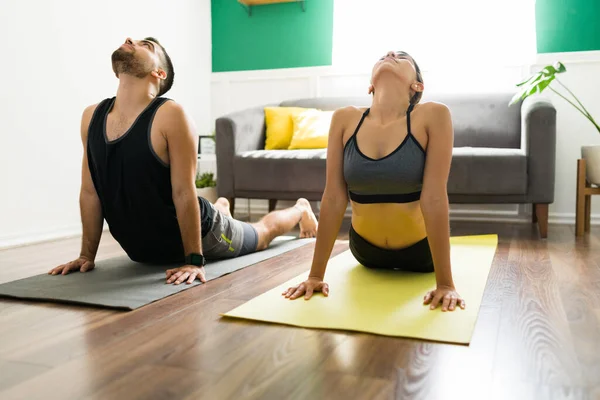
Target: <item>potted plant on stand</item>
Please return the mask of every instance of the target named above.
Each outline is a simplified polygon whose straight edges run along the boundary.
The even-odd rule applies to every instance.
[[[566,72],[566,68],[560,61],[553,65],[548,65],[525,80],[517,85],[520,89],[511,100],[510,106],[528,97],[537,93],[542,93],[547,87],[556,94],[574,107],[591,122],[600,134],[600,127],[589,112],[571,90],[568,89],[555,75]],[[600,185],[600,145],[581,146],[581,155],[586,164],[586,180],[592,184]],[[555,81],[571,95],[572,100],[558,91],[551,85]]]
[[[214,204],[217,199],[216,181],[214,179],[214,174],[211,172],[206,172],[198,175],[195,182],[196,186],[197,195],[206,199],[210,202]]]
[[[213,172],[208,172],[200,173],[202,155],[207,153],[202,151],[202,144],[204,140],[207,140],[214,145],[208,147],[214,147],[215,140],[215,130],[210,135],[200,135],[198,145],[198,172],[196,176],[196,187],[197,195],[202,197],[214,204],[217,199],[216,181]],[[213,149],[213,155],[214,153],[214,148]]]

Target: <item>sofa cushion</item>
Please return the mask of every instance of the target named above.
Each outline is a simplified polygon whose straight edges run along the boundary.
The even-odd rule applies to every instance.
[[[288,149],[292,150],[307,149],[322,149],[327,148],[330,127],[334,111],[307,110],[292,117],[293,125],[293,135]]]
[[[258,150],[244,152],[236,155],[234,159],[234,176],[236,190],[259,191],[296,191],[321,192],[325,186],[326,156],[327,149],[311,149],[309,150]]]
[[[440,102],[447,105],[451,111],[454,131],[454,147],[461,147],[468,146],[475,147],[502,148],[521,148],[521,104],[508,105],[514,94],[513,92],[485,93],[476,95],[469,93],[462,94],[432,93],[426,89],[421,104],[430,101]],[[282,102],[281,106],[294,107],[316,108],[322,110],[333,110],[347,106],[370,107],[372,103],[372,96],[361,96],[359,97],[329,97],[300,99]]]
[[[453,151],[453,156],[448,184],[448,194],[474,194],[478,195],[497,194],[525,194],[527,190],[527,157],[525,151],[520,149],[486,148],[476,147],[455,147]]]

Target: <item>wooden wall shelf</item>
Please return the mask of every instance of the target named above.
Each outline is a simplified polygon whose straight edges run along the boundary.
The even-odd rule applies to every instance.
[[[304,13],[305,9],[305,0],[238,0],[238,2],[247,12],[250,17],[252,14],[252,8],[256,6],[261,6],[274,4],[285,3],[298,3]]]

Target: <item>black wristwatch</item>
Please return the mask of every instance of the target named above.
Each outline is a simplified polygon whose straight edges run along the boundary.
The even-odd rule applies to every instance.
[[[204,256],[201,254],[195,253],[191,253],[185,257],[185,264],[188,265],[192,265],[202,267],[206,264],[206,260]]]

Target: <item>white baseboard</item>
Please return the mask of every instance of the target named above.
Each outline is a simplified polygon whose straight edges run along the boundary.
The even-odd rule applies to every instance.
[[[549,224],[562,224],[575,225],[575,213],[549,213]],[[596,225],[600,225],[600,215],[591,214],[590,223],[592,226]]]
[[[453,221],[495,222],[516,223],[531,223],[530,207],[522,213],[515,211],[493,210],[470,210],[466,209],[450,210],[450,219]],[[549,213],[549,223],[554,224],[558,224],[575,225],[575,213]],[[268,200],[250,200],[250,215],[255,216],[265,215],[268,211]],[[240,213],[244,215],[248,215],[248,201],[245,199],[240,199],[236,201],[236,213]],[[591,215],[591,225],[600,225],[600,215]],[[285,202],[281,200],[278,204],[278,209],[293,205],[294,201]],[[347,208],[345,216],[351,217],[351,210]]]
[[[77,225],[71,226],[44,232],[37,232],[19,235],[0,237],[0,250],[35,244],[52,241],[76,237],[80,237],[82,233],[81,223]],[[103,229],[103,231],[107,231],[108,227],[105,222]]]
[[[62,239],[81,235],[81,224],[73,226],[69,226],[53,230],[29,233],[11,236],[0,237],[0,249],[4,249],[16,247],[59,239]]]

